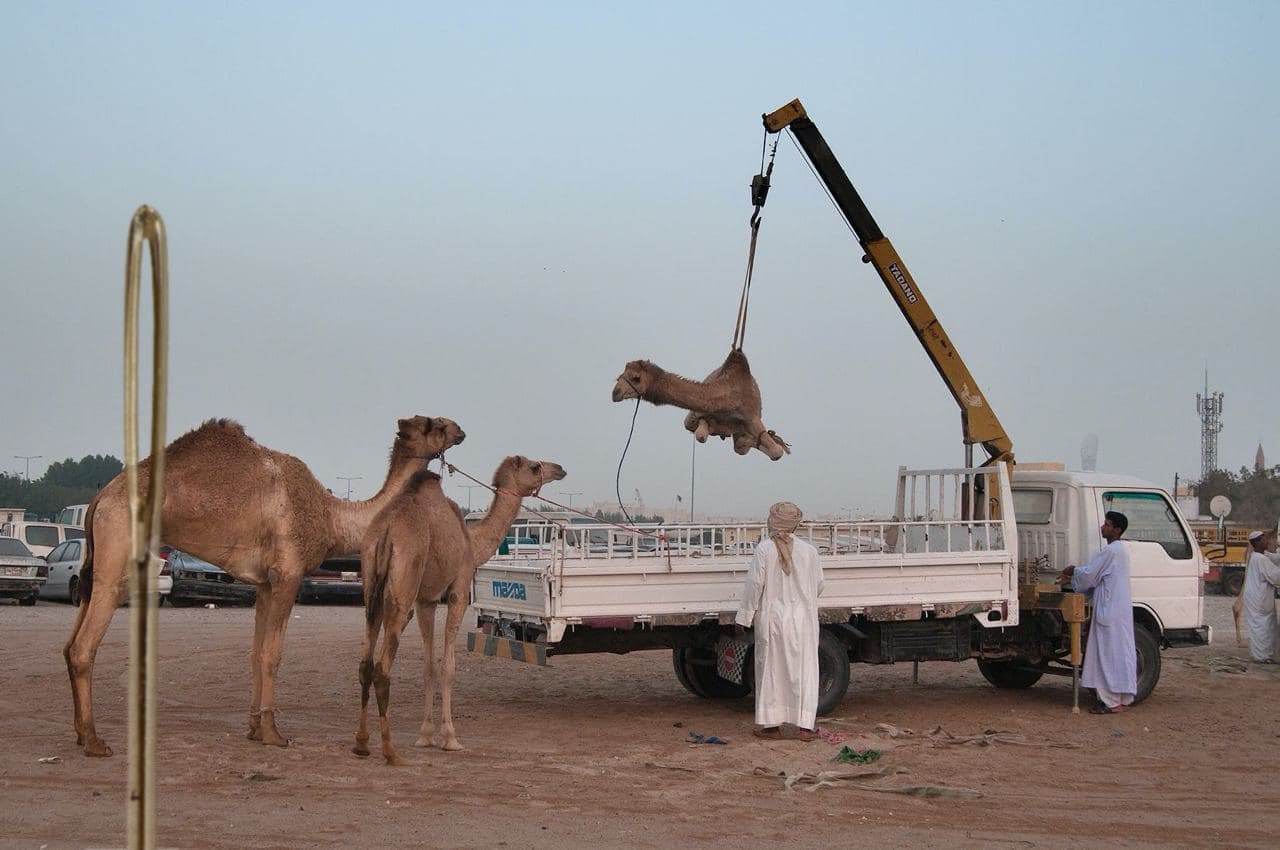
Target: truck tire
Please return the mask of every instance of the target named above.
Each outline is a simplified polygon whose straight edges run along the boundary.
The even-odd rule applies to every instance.
[[[979,670],[985,679],[995,687],[1003,689],[1026,689],[1037,683],[1043,677],[1043,670],[1030,666],[1028,662],[1017,659],[995,661],[977,660]]]
[[[1243,587],[1245,575],[1243,569],[1231,569],[1224,572],[1220,581],[1220,590],[1222,594],[1233,597],[1239,595]]]
[[[704,698],[715,699],[734,699],[748,696],[752,690],[750,672],[753,662],[750,652],[744,664],[744,675],[742,684],[732,682],[719,676],[716,670],[716,654],[714,648],[697,646],[673,649],[673,661],[678,679],[691,693]]]
[[[817,715],[821,716],[828,715],[842,703],[846,695],[850,680],[850,665],[848,647],[841,639],[826,629],[820,629],[818,655],[819,666]]]
[[[79,607],[81,600],[79,582],[78,577],[72,577],[69,582],[69,600],[73,607]]]
[[[36,605],[37,593],[34,592],[28,596],[19,599],[19,604],[23,606],[32,606]]]
[[[1135,646],[1137,654],[1137,692],[1134,699],[1134,705],[1146,699],[1155,688],[1160,676],[1161,668],[1160,640],[1148,627],[1140,623],[1135,623],[1134,630]]]

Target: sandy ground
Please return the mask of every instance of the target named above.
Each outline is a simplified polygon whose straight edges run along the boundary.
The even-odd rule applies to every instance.
[[[793,847],[861,845],[964,847],[1019,846],[1276,846],[1280,829],[1279,672],[1239,662],[1227,597],[1208,598],[1214,646],[1165,651],[1162,679],[1149,701],[1117,717],[1070,714],[1070,685],[1057,677],[1020,693],[987,686],[972,664],[921,664],[919,685],[911,683],[911,665],[854,667],[850,696],[820,727],[846,735],[849,747],[882,750],[880,761],[866,767],[833,762],[840,743],[764,742],[751,737],[751,701],[715,702],[695,698],[677,684],[668,652],[562,658],[543,668],[460,653],[455,705],[463,752],[413,748],[423,709],[421,646],[411,625],[393,675],[392,718],[396,742],[409,766],[395,768],[350,754],[358,701],[356,676],[362,609],[305,605],[295,609],[278,686],[281,731],[294,741],[288,749],[268,748],[245,740],[251,610],[163,609],[158,764],[160,846],[200,848],[347,847],[702,847],[744,838]],[[0,732],[0,847],[108,847],[124,845],[127,611],[119,612],[97,659],[98,730],[117,752],[111,759],[86,759],[74,744],[68,683],[60,652],[73,614],[70,606],[42,601],[34,609],[0,604]],[[882,774],[817,786],[803,779],[787,791],[786,775],[882,770]],[[941,787],[949,796],[923,798],[886,791]],[[722,737],[728,745],[689,744],[690,732]],[[961,739],[993,732],[985,743]]]

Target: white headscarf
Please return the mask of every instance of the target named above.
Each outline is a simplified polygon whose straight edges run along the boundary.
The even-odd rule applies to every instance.
[[[767,524],[768,535],[777,545],[783,571],[786,575],[790,575],[793,567],[792,560],[793,531],[798,527],[803,517],[801,509],[792,502],[782,501],[770,506]]]

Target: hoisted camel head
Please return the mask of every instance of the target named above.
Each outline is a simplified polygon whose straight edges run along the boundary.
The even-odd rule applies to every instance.
[[[644,398],[655,378],[662,370],[650,361],[646,360],[634,360],[629,362],[618,377],[612,392],[612,402],[618,402],[638,397]]]

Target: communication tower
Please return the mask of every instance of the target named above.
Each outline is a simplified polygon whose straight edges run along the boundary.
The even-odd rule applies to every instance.
[[[1206,480],[1212,472],[1218,469],[1218,435],[1222,429],[1221,417],[1224,396],[1222,392],[1209,393],[1206,369],[1205,376],[1205,393],[1196,395],[1196,409],[1201,419],[1201,481]]]

